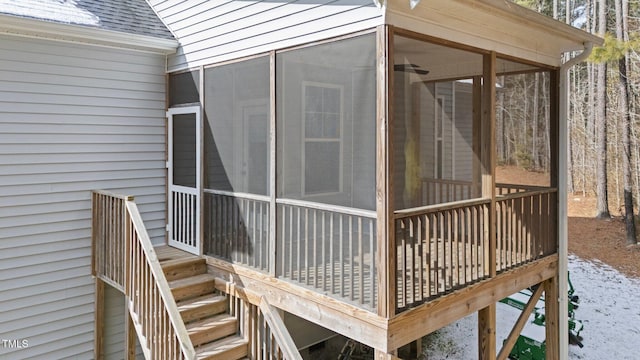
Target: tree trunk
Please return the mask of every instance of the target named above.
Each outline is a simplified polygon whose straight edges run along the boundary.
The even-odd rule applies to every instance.
[[[626,239],[628,245],[632,245],[637,244],[635,224],[632,184],[632,173],[631,168],[632,164],[631,153],[631,116],[629,106],[629,90],[627,74],[627,53],[618,60],[619,88],[619,103],[621,119],[622,152],[623,164],[624,209],[626,230]],[[625,38],[624,25],[623,6],[622,0],[615,0],[616,24],[616,36],[618,40],[624,42]]]
[[[574,160],[572,144],[572,137],[574,122],[573,120],[574,116],[569,116],[568,120],[567,129],[567,157],[568,155],[567,163],[568,167],[567,170],[568,174],[567,179],[567,189],[570,194],[574,193],[575,190],[574,185]],[[571,0],[565,0],[565,24],[571,24]],[[570,69],[568,78],[571,80],[575,73],[575,69]],[[571,101],[568,97],[568,108],[571,109]],[[573,84],[570,80],[568,84]],[[571,91],[568,92],[571,94]]]
[[[608,203],[607,176],[607,137],[606,114],[606,74],[607,66],[604,62],[597,65],[596,104],[596,154],[597,158],[596,173],[596,188],[597,202],[596,217],[600,219],[606,218],[610,218]],[[607,4],[606,0],[600,0],[598,10],[598,23],[599,35],[604,37],[606,30],[607,8]]]

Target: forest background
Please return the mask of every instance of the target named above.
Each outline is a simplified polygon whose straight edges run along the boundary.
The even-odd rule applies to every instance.
[[[606,39],[604,45],[594,49],[588,61],[571,68],[569,76],[569,134],[568,193],[596,197],[596,210],[593,216],[600,219],[609,218],[613,212],[624,217],[627,245],[637,244],[636,227],[637,218],[633,209],[638,209],[640,194],[640,122],[637,115],[640,110],[640,1],[622,0],[513,0],[514,2]],[[498,142],[498,157],[511,164],[537,171],[545,171],[548,163],[544,151],[530,148],[545,142],[536,139],[538,132],[525,123],[512,134],[508,134],[510,129],[505,129],[504,143]],[[509,138],[519,136],[530,137],[512,142],[521,146],[528,144],[529,149],[520,149],[510,146]]]

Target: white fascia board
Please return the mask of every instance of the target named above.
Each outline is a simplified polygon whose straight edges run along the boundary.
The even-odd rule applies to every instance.
[[[169,54],[175,53],[179,44],[177,40],[171,39],[165,39],[149,36],[126,33],[77,25],[57,23],[47,21],[0,14],[0,34],[37,38],[94,45],[107,47],[128,49],[154,53]]]

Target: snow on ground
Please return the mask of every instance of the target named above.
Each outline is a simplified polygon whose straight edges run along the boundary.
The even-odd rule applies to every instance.
[[[629,278],[607,265],[597,261],[593,262],[570,256],[569,265],[571,279],[581,303],[576,311],[576,319],[582,320],[584,327],[582,334],[584,347],[569,346],[569,359],[599,360],[608,359],[617,360],[638,359],[640,348],[640,306],[638,302],[638,294],[640,294],[640,280]],[[426,337],[424,354],[428,360],[453,359],[458,360],[477,359],[477,315],[473,314]],[[497,352],[519,315],[519,310],[498,303],[497,314]]]

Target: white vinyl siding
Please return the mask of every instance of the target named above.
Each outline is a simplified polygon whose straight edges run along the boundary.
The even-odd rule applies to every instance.
[[[459,82],[455,82],[455,104],[454,108],[455,116],[454,120],[455,124],[453,136],[453,141],[455,145],[454,151],[455,165],[455,180],[467,181],[469,182],[473,180],[473,176],[472,172],[474,155],[473,150],[473,114],[472,105],[473,97],[471,85]]]
[[[168,71],[174,71],[200,65],[209,64],[333,37],[371,28],[382,23],[382,10],[378,9],[371,0],[326,0],[274,1],[260,0],[215,2],[191,0],[150,0],[151,5],[180,42],[181,46],[176,54],[168,57]]]
[[[0,359],[93,359],[94,299],[94,281],[90,275],[91,251],[90,190],[103,189],[135,196],[150,235],[155,243],[165,241],[165,59],[163,55],[7,36],[0,37],[0,338],[5,339],[27,339],[29,346],[24,349],[0,348]]]
[[[125,337],[124,329],[126,324],[126,316],[125,299],[124,295],[114,288],[106,284],[104,288],[105,298],[105,316],[103,325],[104,345],[104,360],[119,360],[123,359],[123,353]],[[136,359],[144,359],[144,355],[136,337]]]

